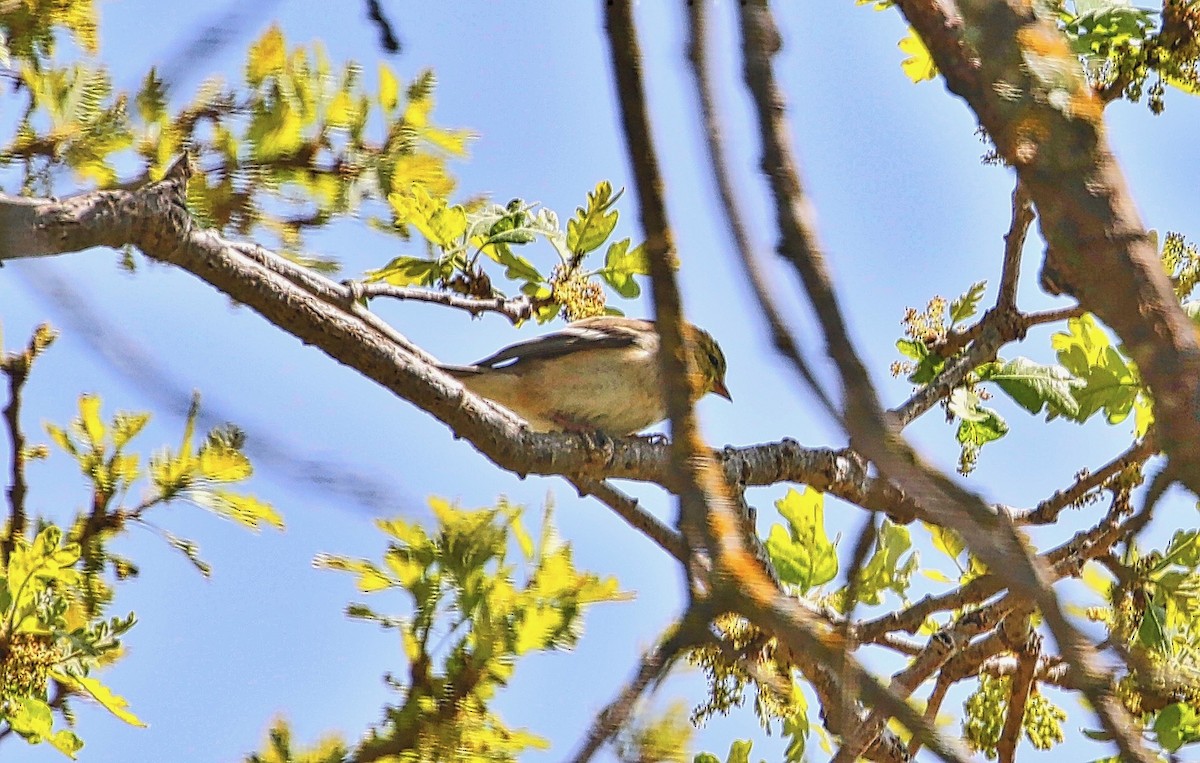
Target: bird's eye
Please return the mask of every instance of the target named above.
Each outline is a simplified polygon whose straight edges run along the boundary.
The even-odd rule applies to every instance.
[[[714,353],[708,351],[708,359],[711,365],[715,369],[720,369],[722,365],[721,359]]]

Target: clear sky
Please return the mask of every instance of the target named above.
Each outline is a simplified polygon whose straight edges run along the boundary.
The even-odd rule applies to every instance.
[[[101,394],[106,410],[151,410],[155,422],[140,439],[144,452],[178,440],[188,392],[199,388],[210,413],[246,428],[253,450],[272,442],[284,458],[261,457],[253,491],[283,511],[289,529],[255,535],[184,505],[164,513],[159,524],[199,543],[215,574],[207,581],[150,532],[134,532],[119,548],[141,565],[142,579],[120,585],[113,613],[135,610],[142,620],[127,639],[128,656],[104,678],[151,727],[131,729],[100,710],[77,704],[84,761],[232,761],[257,748],[272,716],[289,717],[301,741],[338,729],[354,740],[392,696],[379,677],[405,668],[393,634],[343,617],[345,603],[362,600],[350,576],[311,568],[318,552],[378,557],[386,542],[371,524],[376,516],[424,517],[426,495],[441,495],[482,507],[504,494],[537,514],[549,496],[580,568],[617,576],[636,601],[595,607],[576,652],[528,658],[497,705],[505,720],[550,738],[553,748],[528,760],[553,762],[570,753],[593,715],[629,677],[636,657],[680,611],[683,590],[678,569],[667,556],[595,502],[578,499],[564,481],[504,475],[437,421],[278,331],[187,274],[152,265],[124,274],[113,251],[97,250],[46,261],[12,263],[0,271],[0,316],[9,348],[45,319],[59,325],[64,336],[35,369],[26,404],[28,422],[69,422],[81,391]],[[902,19],[844,2],[779,4],[786,49],[777,64],[787,90],[796,145],[851,326],[889,406],[904,399],[910,387],[887,376],[904,309],[988,278],[992,300],[1009,216],[1010,172],[978,161],[985,150],[968,109],[938,82],[912,85],[900,71]],[[599,2],[384,2],[405,48],[388,62],[405,80],[432,66],[438,77],[436,121],[478,132],[469,160],[454,167],[462,194],[537,200],[566,217],[600,179],[625,187],[632,182],[618,126]],[[733,405],[713,397],[700,405],[705,434],[716,447],[794,438],[807,447],[846,444],[772,352],[736,266],[709,179],[686,58],[682,4],[656,1],[636,5],[689,317],[716,335],[729,358]],[[1194,209],[1200,166],[1200,100],[1172,92],[1164,115],[1154,118],[1143,105],[1117,104],[1109,110],[1112,141],[1149,226],[1199,237]],[[1079,469],[1102,464],[1127,444],[1129,425],[1040,423],[1001,400],[996,402],[1014,432],[985,451],[969,485],[991,500],[1027,507],[1068,483]],[[230,45],[185,70],[175,94],[185,100],[210,73],[236,80],[246,45],[277,19],[290,43],[322,40],[333,61],[357,59],[371,83],[381,54],[359,4],[291,0],[245,12]],[[203,4],[146,0],[100,0],[102,53],[118,88],[134,89],[149,66],[163,63],[221,12]],[[760,249],[769,260],[774,244],[746,100],[734,58],[734,3],[722,0],[711,14],[723,70],[722,109]],[[449,362],[469,362],[520,336],[495,315],[478,320],[436,306],[375,304],[374,309],[420,345]],[[407,250],[350,219],[308,240],[309,249],[340,258],[349,277]],[[85,500],[84,487],[64,455],[31,469],[32,508],[62,518]],[[724,754],[734,738],[755,737],[755,758],[779,759],[782,742],[764,738],[749,710],[709,724],[696,747]],[[957,460],[952,431],[934,411],[909,431],[932,458],[950,469]],[[1107,751],[1072,732],[1095,725],[1078,704],[1067,699],[1069,745],[1052,753],[1069,760],[1095,759]],[[772,263],[776,283],[815,359],[821,350],[791,276]],[[1031,236],[1019,300],[1025,309],[1056,305],[1036,287],[1042,244]],[[1156,538],[1197,522],[1189,502],[1177,495],[1160,509]],[[853,537],[865,514],[833,500],[827,508],[830,535]],[[369,503],[323,483],[324,469],[378,488]],[[787,491],[783,485],[751,492],[764,533],[777,518],[770,505]],[[0,748],[7,760],[57,761],[61,755],[8,740]],[[1048,330],[1008,353],[1050,362]],[[660,491],[628,485],[658,515],[671,518],[674,506]],[[668,682],[658,697],[695,696],[701,680],[693,673]],[[639,237],[632,192],[624,198],[618,234]],[[68,306],[52,295],[56,278],[83,296]],[[0,136],[16,114],[11,97],[0,101]],[[402,601],[374,597],[375,609],[398,612]],[[130,371],[142,356],[156,359],[157,370]],[[1039,533],[1039,544],[1066,537],[1067,529]],[[645,300],[624,307],[631,316],[651,313]]]

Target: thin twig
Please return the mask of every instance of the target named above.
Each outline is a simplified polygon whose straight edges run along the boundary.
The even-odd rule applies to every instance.
[[[1131,466],[1145,461],[1158,451],[1151,436],[1136,442],[1124,452],[1094,472],[1090,472],[1078,478],[1074,484],[1064,490],[1056,491],[1053,495],[1039,503],[1035,508],[1025,512],[1010,512],[1011,520],[1018,526],[1053,524],[1065,508],[1076,505],[1092,491],[1101,487],[1111,479]]]
[[[926,647],[906,668],[895,675],[889,685],[889,690],[902,697],[909,697],[923,682],[943,665],[965,643],[965,637],[955,633],[955,629],[951,627],[934,634]],[[889,715],[877,706],[845,739],[842,746],[834,757],[832,763],[854,763],[878,737],[889,719]]]
[[[498,313],[515,325],[534,317],[534,302],[526,294],[511,298],[501,297],[484,298],[470,297],[448,292],[396,286],[388,283],[352,281],[344,281],[343,285],[349,288],[353,295],[368,299],[382,297],[404,300],[419,301],[438,304],[463,310],[476,317],[487,312]]]
[[[1019,178],[1015,182],[1012,198],[1012,218],[1009,231],[1005,236],[1005,249],[998,297],[996,306],[1000,311],[1015,312],[1020,270],[1021,257],[1029,227],[1034,217],[1032,202]]]
[[[690,25],[689,55],[701,111],[712,173],[735,247],[762,314],[767,319],[774,347],[788,360],[831,418],[840,422],[841,416],[830,395],[817,379],[782,315],[755,254],[743,213],[734,190],[726,159],[715,95],[708,63],[707,2],[688,2]]]
[[[1061,321],[1079,317],[1085,314],[1087,310],[1081,306],[1077,305],[1076,306],[1024,314],[1022,318],[1024,324],[1028,327]]]
[[[21,427],[20,416],[23,389],[28,377],[32,363],[39,350],[38,337],[48,328],[39,325],[25,350],[0,357],[0,371],[8,377],[9,400],[2,411],[11,444],[10,484],[6,491],[9,503],[9,519],[7,531],[0,543],[0,561],[7,564],[17,539],[25,532],[27,521],[25,502],[27,487],[25,472],[27,457],[25,436]]]
[[[670,635],[645,653],[633,678],[622,688],[617,697],[598,714],[579,749],[571,759],[575,763],[587,763],[605,743],[615,735],[628,721],[639,699],[651,684],[659,683],[683,649],[701,643],[707,631],[706,624],[708,616],[689,611],[680,622],[673,627]]]
[[[606,481],[580,477],[568,478],[582,496],[591,495],[611,509],[631,526],[641,532],[681,562],[687,563],[687,548],[681,535],[641,507],[637,500],[614,487]]]

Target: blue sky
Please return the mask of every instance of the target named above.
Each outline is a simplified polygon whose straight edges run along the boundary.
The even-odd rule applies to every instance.
[[[682,581],[674,563],[598,504],[578,499],[562,480],[503,475],[437,421],[278,331],[187,274],[149,265],[130,275],[118,270],[116,253],[97,250],[47,261],[11,263],[0,272],[0,319],[10,349],[45,319],[63,328],[63,337],[36,367],[26,401],[27,422],[71,420],[79,392],[101,394],[106,410],[151,410],[156,419],[141,439],[143,452],[178,440],[188,392],[199,388],[207,410],[246,429],[252,442],[282,443],[289,458],[262,461],[252,489],[285,513],[288,530],[255,535],[184,505],[164,512],[159,524],[199,543],[215,574],[206,581],[156,536],[136,531],[120,548],[141,565],[142,578],[120,586],[114,612],[135,610],[142,620],[127,640],[128,657],[104,679],[151,727],[137,730],[80,704],[78,729],[87,761],[231,761],[256,748],[272,716],[288,717],[302,741],[336,729],[355,739],[391,697],[379,676],[404,670],[399,645],[390,633],[343,618],[344,604],[361,599],[350,577],[310,566],[318,552],[377,557],[385,543],[371,522],[380,515],[426,516],[425,496],[440,494],[479,507],[505,495],[537,512],[552,495],[561,534],[573,544],[579,567],[618,577],[636,601],[593,608],[576,652],[529,658],[497,706],[506,721],[549,737],[554,747],[529,761],[556,761],[570,752],[587,724],[629,676],[636,657],[681,610]],[[937,294],[954,297],[980,278],[996,283],[1009,215],[1010,173],[978,161],[984,151],[968,109],[938,82],[912,85],[900,70],[903,23],[898,15],[843,3],[779,5],[786,49],[776,62],[789,98],[793,135],[852,330],[889,406],[903,400],[910,388],[887,374],[904,309]],[[610,76],[599,3],[385,2],[405,49],[388,63],[404,80],[431,66],[439,77],[437,123],[477,131],[470,159],[455,166],[462,194],[540,201],[564,218],[599,180],[630,186]],[[770,349],[736,265],[710,183],[686,59],[681,3],[641,2],[637,10],[688,315],[719,338],[729,359],[733,405],[714,397],[700,404],[705,434],[716,447],[794,438],[809,447],[845,444]],[[1165,114],[1154,119],[1143,105],[1118,104],[1109,109],[1111,139],[1148,226],[1200,236],[1194,225],[1200,145],[1194,138],[1200,100],[1171,92]],[[997,400],[1014,432],[985,451],[969,485],[991,500],[1027,507],[1068,483],[1079,469],[1105,463],[1128,443],[1128,426],[1044,424]],[[277,19],[290,43],[322,40],[333,61],[357,59],[372,82],[380,52],[357,2],[333,13],[329,3],[295,0],[247,17],[229,46],[196,65],[176,86],[184,99],[211,73],[236,81],[245,46]],[[713,5],[724,122],[760,248],[804,344],[819,361],[822,349],[789,272],[770,260],[774,242],[747,103],[735,61],[733,1]],[[130,89],[217,14],[202,4],[112,0],[101,2],[101,53],[119,88]],[[377,304],[373,308],[420,345],[451,363],[472,361],[519,336],[502,318],[475,319],[434,306]],[[340,258],[349,277],[405,251],[351,219],[308,239],[309,249]],[[84,486],[62,454],[31,471],[32,508],[60,518],[84,502]],[[734,738],[755,737],[755,755],[778,760],[783,744],[763,737],[749,711],[711,722],[696,747],[723,753]],[[318,484],[311,462],[384,486],[382,499],[370,507]],[[935,410],[909,432],[932,459],[950,469],[957,459],[951,432]],[[1028,310],[1056,305],[1036,287],[1042,246],[1034,235],[1027,249],[1019,303]],[[1067,700],[1069,746],[1054,753],[1082,761],[1105,753],[1071,731],[1093,725],[1083,709]],[[1156,537],[1197,523],[1189,502],[1179,496],[1162,507]],[[851,538],[864,519],[860,509],[829,502],[829,533]],[[130,373],[104,355],[129,356],[131,348],[159,361],[161,372]],[[777,519],[770,506],[787,488],[753,490],[763,532]],[[23,760],[56,761],[59,753],[7,740],[0,749]],[[658,490],[625,486],[661,517],[673,516],[672,503]],[[1047,329],[1010,353],[1051,360]],[[693,673],[668,682],[659,697],[694,695],[701,682]],[[48,294],[54,278],[84,295],[71,312]],[[624,198],[618,235],[639,236],[632,192]],[[1048,544],[1068,535],[1068,528],[1042,531],[1036,541]],[[16,112],[0,100],[0,135]],[[402,602],[375,598],[376,609],[398,611]],[[651,313],[644,301],[624,307],[631,316]]]

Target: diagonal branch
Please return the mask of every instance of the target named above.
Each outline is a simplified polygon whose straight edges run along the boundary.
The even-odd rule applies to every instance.
[[[1196,493],[1200,488],[1200,369],[1200,340],[1174,295],[1151,237],[1147,234],[1105,134],[1103,104],[1087,82],[1080,65],[1052,18],[1042,15],[1038,5],[1018,0],[949,3],[938,0],[897,0],[902,13],[924,41],[949,89],[965,100],[996,145],[999,155],[1016,170],[1037,209],[1040,227],[1048,246],[1040,279],[1050,293],[1068,293],[1113,329],[1129,349],[1155,399],[1160,443],[1176,467],[1178,478]],[[1057,72],[1051,79],[1042,77],[1047,70]]]
[[[830,395],[818,381],[793,334],[786,324],[754,251],[745,217],[735,194],[725,155],[725,149],[708,59],[707,14],[708,3],[702,2],[688,2],[690,29],[689,54],[703,121],[710,166],[736,250],[759,306],[760,311],[767,320],[774,346],[790,363],[802,380],[807,384],[828,415],[840,421],[840,415]]]
[[[706,549],[712,554],[713,576],[701,582],[691,559],[688,570],[694,593],[707,595],[715,611],[738,611],[783,639],[796,654],[809,654],[822,666],[840,666],[842,653],[823,640],[828,630],[782,593],[743,538],[728,486],[701,439],[689,401],[687,361],[683,351],[682,321],[678,290],[671,267],[672,244],[662,199],[662,186],[650,133],[635,29],[629,0],[614,0],[606,5],[606,25],[628,150],[633,162],[650,260],[656,315],[663,341],[660,352],[673,437],[673,454],[681,509],[680,526],[692,553]],[[887,690],[853,660],[847,660],[841,677],[862,688],[864,698],[874,704],[882,704],[927,737],[949,760],[965,760],[963,753],[927,726],[905,702]],[[706,584],[707,590],[698,589],[696,583]]]
[[[617,697],[598,714],[580,748],[570,760],[574,763],[588,763],[598,751],[600,747],[615,735],[628,721],[639,699],[651,685],[660,683],[683,650],[707,640],[708,634],[706,624],[709,616],[700,614],[693,609],[671,628],[669,634],[643,655],[633,678],[622,688]]]
[[[1068,619],[1049,583],[1049,572],[1043,563],[1033,557],[1014,527],[979,498],[927,465],[903,440],[897,428],[888,422],[867,374],[851,343],[817,242],[811,206],[803,192],[783,120],[783,95],[775,81],[770,59],[779,46],[779,34],[764,0],[741,5],[747,83],[756,105],[764,151],[763,165],[771,183],[782,240],[781,251],[798,272],[825,334],[827,351],[837,367],[843,383],[847,425],[854,445],[934,516],[937,523],[957,530],[972,551],[1013,589],[1036,603],[1066,657],[1082,677],[1084,691],[1103,724],[1130,760],[1147,763],[1152,759],[1105,679],[1095,649]],[[1031,192],[1043,216],[1046,212],[1031,184]]]

